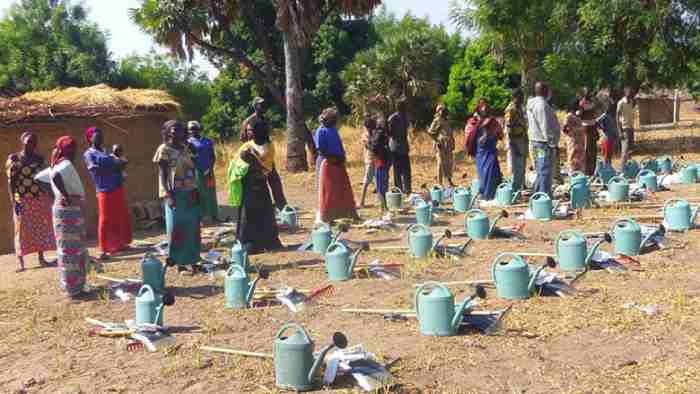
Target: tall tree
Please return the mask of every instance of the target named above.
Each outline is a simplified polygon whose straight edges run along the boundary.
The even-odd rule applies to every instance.
[[[85,9],[79,4],[73,4],[69,1],[22,0],[13,5],[0,23],[0,88],[8,88],[23,91],[35,89],[47,89],[63,86],[81,86],[92,85],[108,80],[114,65],[107,50],[106,35],[94,24],[87,21]]]
[[[540,70],[539,69],[546,54],[555,49],[568,38],[570,25],[575,19],[577,0],[451,0],[450,5],[450,18],[461,28],[478,32],[493,40],[495,57],[513,57],[519,60],[521,72],[521,83],[530,92]]]
[[[168,46],[176,56],[192,57],[194,47],[217,54],[226,60],[239,63],[251,70],[253,75],[263,81],[270,94],[282,105],[286,107],[288,140],[287,159],[287,170],[294,172],[308,170],[304,148],[306,139],[306,127],[303,114],[302,49],[307,48],[327,15],[339,11],[352,16],[368,15],[382,0],[279,0],[269,1],[201,0],[141,0],[141,7],[133,11],[133,19],[158,42]],[[275,76],[279,72],[273,59],[274,42],[269,28],[272,24],[263,19],[266,14],[264,7],[274,7],[274,25],[282,35],[285,64],[284,69],[286,89],[284,96],[275,82]],[[251,32],[257,45],[262,51],[262,59],[255,59],[244,50],[245,38],[240,30],[236,31],[236,24],[243,19],[249,28],[244,33]],[[222,45],[222,38],[228,38],[227,45]]]

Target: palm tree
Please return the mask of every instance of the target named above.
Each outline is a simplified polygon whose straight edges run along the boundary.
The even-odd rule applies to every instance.
[[[259,2],[250,0],[141,0],[141,7],[132,11],[132,19],[159,43],[168,46],[174,55],[182,57],[191,57],[195,47],[214,52],[234,60],[250,69],[256,77],[262,81],[271,94],[287,111],[287,128],[288,136],[287,169],[292,172],[308,171],[305,149],[307,131],[303,115],[303,90],[301,70],[302,60],[299,49],[308,47],[326,17],[330,12],[339,10],[349,16],[359,17],[367,15],[376,7],[381,4],[381,0],[271,0],[276,9],[276,26],[282,33],[284,41],[286,90],[284,97],[274,82],[273,65],[269,64],[270,53],[266,53],[267,64],[258,65],[239,48],[216,46],[211,38],[228,31],[233,21],[242,15],[255,16]],[[269,36],[265,34],[265,28],[256,23],[253,30],[264,53],[268,51]]]

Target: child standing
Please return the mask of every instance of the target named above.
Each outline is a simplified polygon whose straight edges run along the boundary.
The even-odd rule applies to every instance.
[[[568,137],[567,152],[569,167],[569,173],[577,171],[584,171],[585,167],[586,153],[586,137],[582,121],[580,117],[581,113],[578,100],[574,100],[568,107],[567,114],[563,130],[564,134]]]

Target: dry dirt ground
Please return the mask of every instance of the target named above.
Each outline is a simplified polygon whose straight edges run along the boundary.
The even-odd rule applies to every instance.
[[[193,332],[176,333],[178,347],[156,353],[127,353],[124,340],[88,336],[85,316],[113,322],[133,318],[134,304],[110,297],[105,283],[91,274],[88,282],[98,287],[93,300],[76,304],[64,303],[55,269],[34,269],[15,275],[14,255],[0,256],[0,392],[83,393],[119,392],[124,393],[276,392],[272,361],[200,352],[198,346],[207,345],[270,353],[275,333],[289,319],[303,323],[319,346],[326,344],[334,331],[344,331],[351,344],[361,344],[384,359],[401,358],[390,368],[400,384],[391,392],[404,393],[687,393],[700,391],[700,231],[671,235],[669,248],[639,257],[641,268],[624,274],[591,272],[577,284],[579,295],[573,298],[538,297],[515,303],[497,336],[485,336],[475,333],[439,338],[419,335],[417,321],[388,322],[379,315],[344,314],[340,308],[412,308],[414,284],[428,280],[453,281],[489,278],[491,262],[498,253],[508,251],[552,252],[557,232],[571,228],[587,231],[605,231],[617,216],[654,214],[656,209],[587,210],[582,220],[525,223],[526,241],[492,240],[472,243],[464,260],[434,260],[418,263],[401,254],[368,252],[359,257],[362,263],[378,258],[386,262],[405,262],[400,281],[360,278],[334,285],[335,292],[296,315],[281,306],[238,311],[224,310],[223,279],[210,280],[207,275],[181,276],[169,271],[166,283],[176,292],[177,304],[166,310],[166,324],[197,327]],[[251,262],[271,268],[271,278],[259,284],[264,287],[285,284],[300,288],[317,288],[327,283],[324,271],[299,268],[320,259],[312,253],[286,252],[255,256]],[[636,158],[663,153],[700,161],[700,129],[641,134]],[[313,174],[283,175],[290,202],[311,213],[316,203]],[[415,149],[414,184],[434,183],[434,160],[426,143]],[[348,233],[347,239],[372,241],[373,246],[405,244],[405,232],[381,232],[369,235],[357,228]],[[139,277],[140,254],[117,259],[105,265],[105,274],[116,277]],[[659,193],[654,200],[661,202],[673,196],[700,197],[700,186],[675,186],[671,192]],[[302,242],[308,235],[312,214],[303,214],[303,230],[281,236],[285,243]],[[660,314],[652,316],[621,307],[628,302],[659,305]],[[458,163],[458,183],[468,184],[475,173],[472,165],[462,159]],[[489,296],[479,308],[491,310],[509,305],[489,289]],[[344,134],[351,157],[360,157],[355,131]],[[351,176],[356,194],[360,191],[361,163],[351,162]],[[358,392],[350,379],[320,391]],[[463,216],[440,218],[454,230],[463,227]],[[452,287],[458,302],[471,291],[468,287]],[[360,211],[363,217],[377,217],[376,208]],[[145,239],[162,238],[162,234],[138,234]],[[502,220],[503,225],[517,224],[517,218]],[[399,219],[410,223],[408,216]]]

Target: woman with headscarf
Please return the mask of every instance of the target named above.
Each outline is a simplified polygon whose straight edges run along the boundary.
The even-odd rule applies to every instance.
[[[25,271],[24,256],[34,253],[38,253],[40,267],[48,267],[51,263],[44,258],[44,252],[55,250],[56,246],[52,223],[51,213],[52,197],[40,182],[34,179],[35,175],[46,167],[45,159],[36,152],[38,138],[34,133],[26,132],[21,135],[20,140],[23,146],[23,150],[9,155],[6,165],[6,171],[8,179],[8,188],[14,216],[15,232],[15,253],[18,259],[18,272]]]
[[[238,178],[242,187],[237,226],[237,238],[245,247],[249,254],[257,254],[265,251],[276,250],[284,247],[280,241],[274,208],[267,181],[270,172],[274,170],[275,149],[266,130],[261,128],[253,131],[252,139],[244,143],[240,148],[230,168],[230,176]],[[244,168],[237,172],[234,168]]]
[[[132,230],[125,190],[123,186],[123,171],[126,161],[119,158],[114,154],[109,154],[104,151],[103,146],[104,136],[102,130],[96,127],[91,127],[86,130],[86,141],[89,146],[83,156],[87,169],[90,174],[95,185],[97,195],[99,219],[98,226],[98,235],[99,245],[102,252],[100,259],[108,259],[111,254],[127,249],[132,241]]]
[[[85,247],[86,235],[84,215],[84,202],[85,192],[83,184],[73,163],[76,156],[77,144],[71,136],[63,136],[57,140],[51,158],[49,173],[50,182],[55,197],[53,208],[53,222],[58,250],[58,264],[60,273],[61,285],[71,298],[78,298],[84,295],[83,289],[85,284],[89,257],[88,251]]]
[[[353,192],[345,165],[346,161],[346,154],[337,128],[338,110],[334,107],[324,109],[319,118],[321,125],[314,136],[314,142],[318,153],[316,165],[317,179],[317,185],[319,196],[319,211],[317,217],[317,222],[329,223],[334,220],[342,218],[359,219],[356,209]]]
[[[162,128],[163,142],[156,150],[153,160],[159,167],[159,197],[163,199],[169,248],[169,256],[178,266],[178,271],[185,271],[187,265],[193,265],[200,261],[201,242],[199,197],[196,186],[194,155],[185,143],[185,126],[180,122],[173,119],[164,123]]]
[[[497,144],[499,140],[503,138],[503,131],[499,122],[489,114],[491,111],[488,102],[484,99],[480,99],[474,114],[469,120],[467,125],[468,133],[468,138],[467,149],[468,153],[476,158],[477,171],[480,179],[480,193],[483,199],[488,200],[493,200],[495,196],[497,188],[503,179],[498,160]]]

